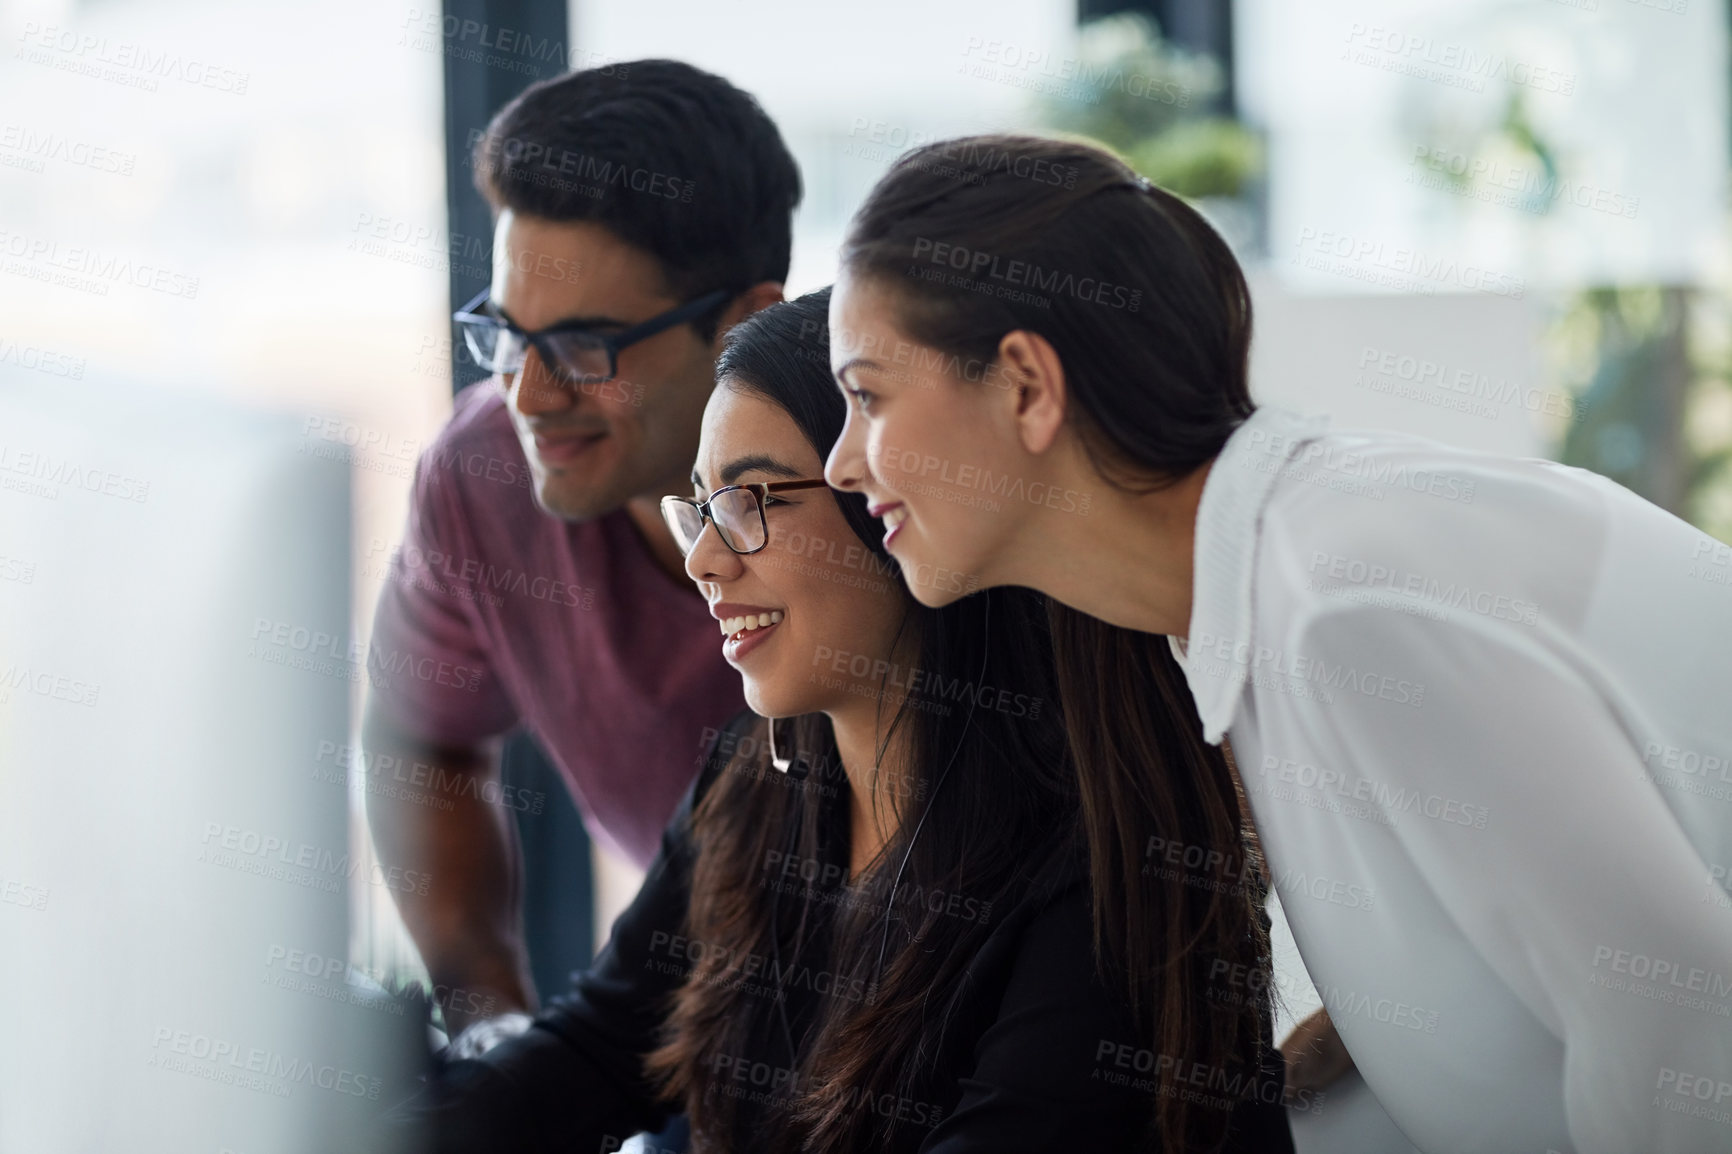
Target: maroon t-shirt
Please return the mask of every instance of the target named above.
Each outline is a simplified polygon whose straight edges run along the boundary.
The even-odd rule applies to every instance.
[[[521,721],[535,734],[565,779],[593,837],[643,867],[653,860],[664,826],[696,772],[706,737],[744,707],[740,677],[721,657],[721,633],[693,585],[660,569],[623,509],[588,523],[566,523],[536,505],[529,470],[497,380],[471,385],[457,396],[453,416],[418,462],[407,530],[380,597],[368,665],[378,708],[405,731],[434,742],[466,743],[503,733]]]

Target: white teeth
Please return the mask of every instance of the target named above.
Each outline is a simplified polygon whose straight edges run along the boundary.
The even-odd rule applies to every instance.
[[[899,506],[883,514],[882,520],[886,528],[893,528],[903,523],[907,516],[906,506]]]
[[[751,631],[778,623],[783,620],[784,614],[780,611],[772,611],[755,615],[743,615],[730,617],[720,621],[719,625],[724,636],[730,636],[738,633]]]

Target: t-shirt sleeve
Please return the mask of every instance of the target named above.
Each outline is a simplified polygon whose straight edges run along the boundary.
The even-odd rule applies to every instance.
[[[368,672],[374,703],[401,730],[431,743],[467,744],[502,733],[514,726],[519,713],[503,687],[494,659],[494,649],[474,600],[464,597],[465,585],[448,575],[462,571],[464,560],[478,560],[467,520],[467,510],[455,476],[435,464],[443,444],[437,442],[418,462],[405,537],[392,562],[379,598],[368,655]]]

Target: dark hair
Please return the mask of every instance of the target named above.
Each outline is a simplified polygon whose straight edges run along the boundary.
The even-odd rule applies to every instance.
[[[810,768],[805,780],[793,783],[766,763],[763,722],[739,743],[694,811],[692,830],[698,853],[692,876],[687,935],[707,945],[670,1011],[664,1044],[647,1059],[667,1098],[684,1104],[697,1139],[723,1149],[850,1154],[914,1149],[920,1142],[892,1117],[860,1106],[887,1093],[922,1102],[963,1071],[937,1069],[929,1058],[964,970],[988,932],[988,918],[969,921],[899,897],[937,892],[966,895],[986,909],[1015,901],[1041,860],[1040,848],[1081,836],[1075,781],[1054,699],[1043,599],[1027,590],[994,589],[932,611],[906,596],[903,628],[917,639],[921,689],[890,705],[879,695],[887,733],[907,750],[906,778],[896,791],[873,789],[873,803],[892,806],[895,830],[871,876],[870,899],[824,919],[822,898],[809,887],[783,893],[765,866],[774,852],[814,859],[826,837],[846,838],[847,776],[841,771],[828,719],[818,713],[782,723]],[[726,972],[742,956],[793,958],[802,941],[829,932],[835,988],[872,990],[864,1002],[832,998],[797,1061],[798,1075],[774,1133],[735,1134],[736,1099],[718,1090],[713,1072],[719,1057],[740,1054],[769,1009]],[[839,437],[846,414],[828,370],[827,289],[761,311],[731,330],[717,370],[721,384],[761,396],[786,410],[821,455]],[[833,494],[882,578],[902,589],[895,561],[886,554],[860,494]],[[986,687],[1012,690],[1023,708],[970,707],[967,700],[996,702]],[[882,974],[877,969],[888,911],[894,910]]]
[[[802,194],[799,171],[777,129],[753,97],[722,78],[677,61],[650,59],[589,69],[538,82],[505,105],[474,144],[475,183],[493,207],[554,221],[593,221],[660,261],[670,293],[689,300],[719,287],[740,292],[756,283],[784,281],[790,262],[793,212]],[[725,304],[694,325],[709,338]]]
[[[1247,284],[1229,248],[1193,208],[1142,178],[1110,152],[1086,142],[997,135],[941,142],[905,153],[873,189],[851,222],[840,257],[845,271],[889,290],[898,326],[915,342],[993,366],[1002,337],[1016,329],[1037,333],[1052,345],[1064,366],[1070,420],[1106,481],[1144,492],[1170,484],[1213,459],[1253,409],[1246,377],[1252,315]],[[1113,961],[1135,1002],[1154,1017],[1163,1052],[1221,1069],[1265,1048],[1262,1007],[1209,998],[1208,967],[1217,959],[1267,970],[1268,940],[1256,888],[1163,870],[1147,881],[1141,871],[1151,835],[1220,852],[1226,862],[1247,862],[1243,808],[1222,749],[1205,743],[1194,704],[1165,637],[1115,627],[1053,601],[1049,606],[1060,694],[1081,789],[1095,885],[1095,933],[1100,956]],[[1159,1122],[1170,1149],[1188,1149],[1221,1141],[1225,1119],[1193,1110],[1174,1084],[1176,1062],[1160,1071]]]

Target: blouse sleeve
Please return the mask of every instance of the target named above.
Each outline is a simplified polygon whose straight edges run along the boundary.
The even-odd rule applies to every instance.
[[[1456,620],[1445,622],[1344,605],[1318,614],[1302,629],[1297,648],[1315,660],[1394,670],[1425,689],[1418,708],[1396,708],[1372,696],[1346,693],[1328,707],[1297,712],[1319,757],[1407,790],[1470,798],[1484,810],[1485,828],[1468,838],[1450,821],[1400,822],[1396,834],[1448,912],[1485,960],[1564,1044],[1564,1108],[1569,1130],[1581,1154],[1634,1150],[1671,1154],[1700,1150],[1718,1128],[1692,1111],[1666,1108],[1685,1078],[1693,1100],[1704,1086],[1732,1101],[1732,1028],[1700,994],[1732,978],[1732,911],[1702,900],[1707,869],[1653,783],[1631,738],[1584,674],[1535,639]],[[1665,998],[1636,997],[1611,978],[1619,958],[1652,958]]]

